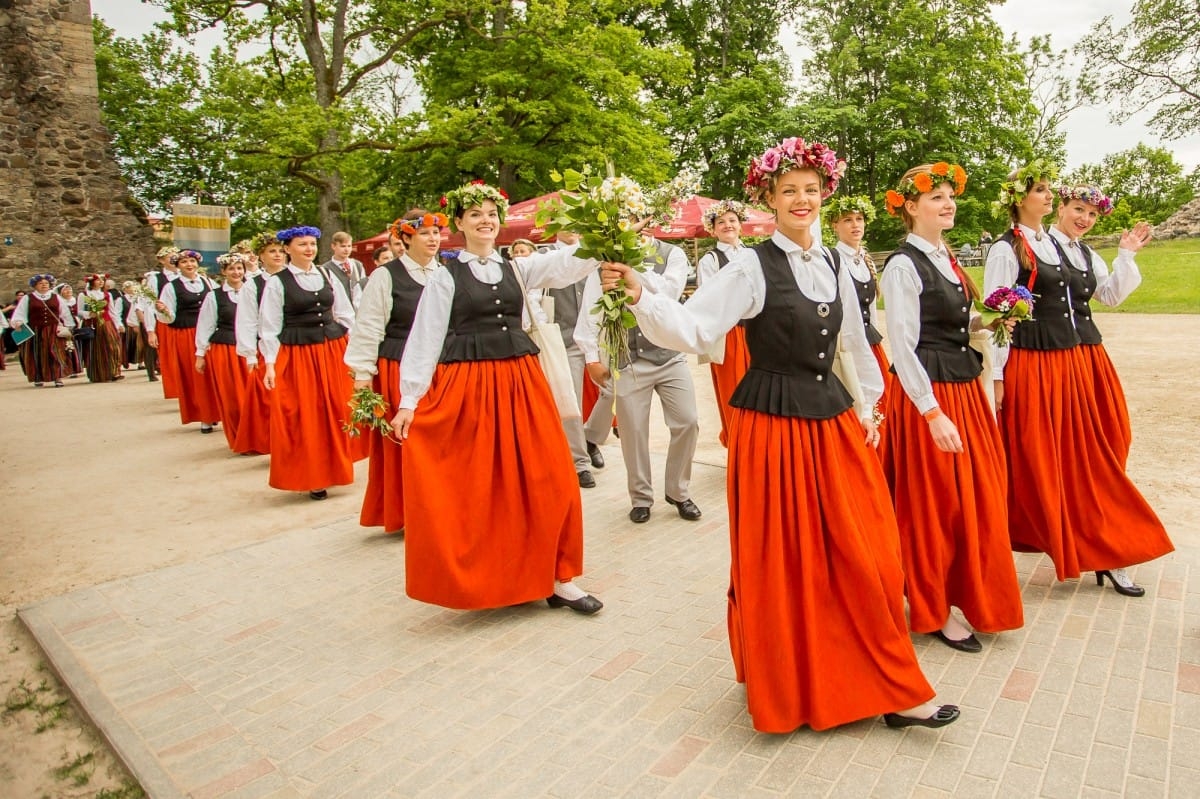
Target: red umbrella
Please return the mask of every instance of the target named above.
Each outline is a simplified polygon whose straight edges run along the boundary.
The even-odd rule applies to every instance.
[[[655,238],[664,239],[681,239],[710,238],[711,234],[704,229],[703,220],[703,213],[719,200],[696,195],[685,201],[674,204],[675,217],[667,227],[648,228],[647,232]],[[748,207],[749,218],[742,224],[742,234],[746,236],[769,236],[775,231],[775,220],[772,214]]]

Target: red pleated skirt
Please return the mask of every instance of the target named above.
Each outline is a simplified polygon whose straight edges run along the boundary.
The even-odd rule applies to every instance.
[[[739,325],[734,327],[726,334],[723,363],[709,362],[721,424],[719,439],[722,446],[728,447],[728,431],[729,399],[749,368],[750,358],[743,327]]]
[[[271,392],[264,386],[265,364],[260,359],[252,373],[248,376],[241,408],[239,410],[239,423],[233,450],[240,454],[270,454],[270,420]]]
[[[95,331],[95,337],[93,341],[91,356],[86,366],[86,371],[89,382],[110,382],[121,376],[121,364],[123,360],[121,335],[106,313],[102,318],[89,320],[85,323]]]
[[[1112,448],[1122,466],[1126,466],[1132,439],[1130,419],[1124,391],[1116,370],[1103,345],[1081,345],[1079,349],[1086,369],[1091,376],[1097,411],[1095,425],[1099,433]]]
[[[360,514],[360,525],[367,527],[382,526],[386,532],[393,533],[402,530],[405,526],[403,487],[403,451],[400,445],[373,430],[363,434],[369,444],[368,480]],[[374,390],[382,395],[388,406],[387,417],[390,421],[399,407],[400,395],[400,379],[399,362],[381,357],[378,362],[378,373],[374,381]]]
[[[160,364],[166,381],[166,364],[170,363],[178,384],[178,399],[181,422],[187,424],[195,422],[212,423],[221,421],[220,407],[210,380],[207,376],[195,370],[195,328],[173,328],[164,325],[158,328],[160,344]],[[166,352],[162,351],[161,345],[164,341],[169,342]]]
[[[992,633],[1019,628],[1023,623],[1022,600],[1008,537],[1007,472],[1003,444],[984,391],[978,379],[963,383],[932,382],[933,390],[942,411],[958,429],[965,450],[960,454],[939,451],[921,414],[902,388],[892,392],[886,411],[881,448],[884,472],[891,490],[900,532],[911,630],[927,634],[943,628],[952,605],[960,608],[969,623],[977,630]]]
[[[582,419],[586,421],[589,417],[595,405],[599,398],[599,389],[591,379],[585,374],[583,381],[583,387],[581,399],[582,413]]]
[[[871,350],[877,362],[883,377],[884,392],[879,401],[880,410],[888,408],[889,398],[894,379],[894,376],[890,370],[890,365],[883,347],[882,343],[871,345]]]
[[[176,351],[182,344],[183,330],[171,327],[160,320],[156,328],[156,333],[158,340],[158,367],[160,375],[164,399],[179,399],[181,391],[180,373],[178,365],[179,361]],[[189,371],[194,365],[194,359],[187,364]],[[194,354],[194,348],[186,353],[191,358]],[[192,341],[194,347],[194,330],[192,330]]]
[[[878,714],[911,708],[931,699],[935,694],[921,670],[908,633],[903,601],[904,579],[897,525],[878,458],[863,442],[863,430],[851,410],[829,420],[792,419],[731,407],[728,485],[731,551],[731,581],[728,610],[729,638],[738,681],[744,681],[754,729],[783,734],[804,725],[824,729]]]
[[[206,367],[205,372],[219,408],[224,434],[230,449],[236,451],[235,446],[248,379],[248,371],[244,361],[237,353],[234,345],[211,343],[206,355]]]
[[[1157,558],[1175,549],[1159,519],[1124,471],[1124,466],[1095,423],[1100,414],[1094,393],[1092,375],[1088,372],[1080,346],[1065,350],[1044,351],[1012,348],[1005,370],[1004,397],[998,420],[1008,459],[1010,536],[1014,550],[1044,552],[1054,561],[1058,580],[1077,577],[1083,572],[1125,567]]]
[[[312,345],[281,345],[275,364],[276,385],[271,394],[270,421],[270,453],[269,486],[282,490],[299,491],[319,490],[332,486],[352,484],[354,479],[351,438],[341,429],[349,413],[348,403],[353,390],[353,381],[342,362],[347,343],[346,336]]]
[[[480,609],[514,605],[550,596],[554,580],[569,581],[583,571],[582,499],[570,452],[553,398],[535,355],[517,358],[440,364],[430,390],[419,405],[404,449],[404,486],[406,589],[411,598],[451,608]]]

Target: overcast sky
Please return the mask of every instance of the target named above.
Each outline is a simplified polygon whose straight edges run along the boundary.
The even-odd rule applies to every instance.
[[[1113,15],[1116,28],[1128,21],[1132,0],[1036,0],[1009,0],[993,10],[993,16],[1004,30],[1017,32],[1022,40],[1047,31],[1049,18],[1054,17],[1053,44],[1057,49],[1073,46],[1102,16]],[[1109,122],[1109,107],[1083,108],[1073,113],[1066,123],[1068,168],[1100,161],[1106,154],[1131,148],[1140,141],[1153,146],[1163,146],[1173,151],[1176,158],[1190,170],[1200,164],[1200,135],[1173,142],[1164,142],[1148,131],[1144,124],[1146,113],[1120,126]],[[91,0],[92,10],[123,36],[139,36],[164,16],[158,8],[142,4],[139,0]],[[210,36],[200,49],[205,52],[218,41]]]

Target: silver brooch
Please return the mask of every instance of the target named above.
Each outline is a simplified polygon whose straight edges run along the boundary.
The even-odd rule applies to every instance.
[[[812,260],[812,257],[810,253],[806,251],[801,251],[801,257],[803,261],[808,262]]]
[[[817,310],[818,316],[824,318],[829,316],[830,312],[830,307],[828,303],[822,302],[817,305]]]

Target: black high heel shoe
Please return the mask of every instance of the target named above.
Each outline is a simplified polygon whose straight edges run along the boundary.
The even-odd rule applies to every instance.
[[[1104,586],[1104,577],[1108,578],[1116,592],[1122,595],[1132,597],[1141,597],[1145,595],[1145,589],[1131,581],[1129,586],[1124,586],[1115,579],[1109,570],[1101,570],[1095,572],[1097,585]]]
[[[890,728],[901,728],[913,726],[919,726],[931,728],[937,728],[948,725],[959,718],[960,712],[957,705],[940,705],[933,715],[926,718],[914,718],[894,713],[888,713],[883,716],[886,725]]]

